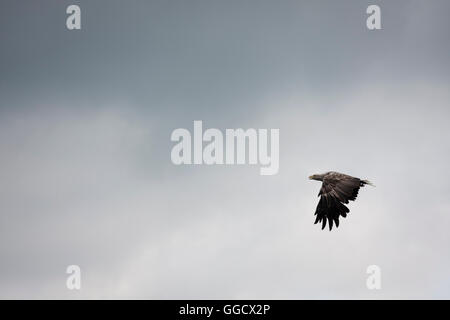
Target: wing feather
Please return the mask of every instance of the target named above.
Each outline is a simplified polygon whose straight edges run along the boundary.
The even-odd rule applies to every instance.
[[[324,229],[328,219],[329,230],[332,230],[334,224],[337,228],[339,225],[339,217],[346,217],[349,210],[344,204],[348,203],[355,200],[358,194],[359,188],[364,185],[362,180],[343,174],[333,173],[325,176],[319,193],[320,199],[315,212],[316,217],[315,224],[321,222],[322,224],[322,229]]]

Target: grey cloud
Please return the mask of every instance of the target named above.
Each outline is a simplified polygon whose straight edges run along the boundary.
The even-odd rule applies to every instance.
[[[369,33],[364,26],[365,1],[276,2],[268,1],[154,1],[150,2],[82,1],[83,27],[80,33],[64,30],[64,2],[48,2],[38,17],[30,2],[13,1],[1,3],[0,102],[0,298],[306,298],[372,298],[448,298],[449,184],[445,176],[448,171],[450,131],[446,123],[449,115],[448,41],[444,41],[449,26],[446,1],[397,1],[382,4],[383,30]],[[178,127],[191,129],[193,120],[202,120],[206,128],[280,128],[280,170],[277,176],[261,177],[256,166],[174,166],[170,161],[170,133]],[[364,188],[336,233],[323,232],[312,223],[319,185],[306,179],[309,174],[333,169],[373,180],[377,188]],[[67,291],[65,268],[72,263],[82,267],[82,291]],[[374,292],[365,287],[367,265],[378,264],[382,270],[382,290]]]

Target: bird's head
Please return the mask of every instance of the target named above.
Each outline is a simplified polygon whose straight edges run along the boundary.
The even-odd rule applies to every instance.
[[[323,181],[324,174],[314,174],[308,177],[310,178],[308,179],[312,180]]]

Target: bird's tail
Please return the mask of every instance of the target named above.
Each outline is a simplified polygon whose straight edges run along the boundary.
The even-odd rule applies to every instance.
[[[363,186],[367,184],[372,186],[375,187],[375,185],[368,180],[361,180],[361,185]]]

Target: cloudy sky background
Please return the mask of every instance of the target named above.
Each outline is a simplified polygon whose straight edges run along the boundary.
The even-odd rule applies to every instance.
[[[234,299],[345,299],[450,298],[450,188],[448,164],[450,160],[450,82],[449,1],[267,1],[263,0],[199,1],[7,1],[0,3],[0,298],[43,298]],[[174,166],[170,160],[170,135],[175,128],[192,128],[194,120],[203,120],[204,128],[280,128],[280,170],[277,176],[259,176],[259,166]],[[365,187],[338,229],[328,233],[312,223],[320,183],[306,179],[310,174],[336,170],[372,180],[377,188]],[[382,12],[382,31],[368,31],[365,26],[367,5],[380,4]],[[68,31],[65,26],[67,5],[79,4],[82,11],[82,31]],[[67,290],[65,268],[74,263],[82,269],[82,291]],[[382,270],[382,290],[373,291],[366,289],[366,266],[377,264]]]

